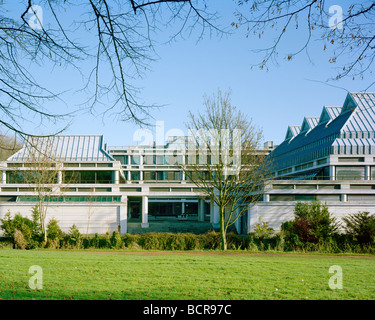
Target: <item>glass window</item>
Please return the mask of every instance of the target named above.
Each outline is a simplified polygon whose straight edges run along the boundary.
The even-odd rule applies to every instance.
[[[66,184],[72,184],[79,183],[79,171],[64,171],[63,174],[63,183]]]
[[[295,195],[295,201],[315,201],[316,199],[316,195]]]
[[[165,164],[164,157],[163,155],[157,155],[156,158],[156,164],[159,165],[163,165]]]
[[[364,180],[365,178],[365,167],[363,166],[337,166],[336,169],[336,179],[339,180]]]
[[[138,155],[136,156],[132,155],[131,158],[131,164],[134,165],[140,165],[140,156]]]
[[[144,164],[148,165],[152,165],[156,164],[156,156],[154,155],[148,155],[144,156]]]
[[[97,171],[96,174],[96,183],[100,184],[107,184],[112,183],[112,176],[113,172],[111,171]]]
[[[95,183],[95,171],[82,171],[78,174],[80,174],[80,183],[87,184],[91,184]]]
[[[26,179],[25,178],[21,173],[22,172],[9,171],[7,172],[6,173],[6,183],[8,184],[25,183],[26,183]]]
[[[140,172],[138,171],[132,171],[131,174],[131,180],[134,181],[140,180]]]
[[[147,180],[156,180],[156,172],[154,171],[145,171],[144,174],[144,178],[142,179]]]
[[[121,164],[126,165],[128,164],[128,156],[126,155],[113,155],[113,157],[115,160],[120,161]]]

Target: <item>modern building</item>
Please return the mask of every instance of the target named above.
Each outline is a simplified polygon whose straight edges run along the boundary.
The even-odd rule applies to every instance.
[[[47,217],[53,217],[57,219],[61,228],[66,232],[74,223],[83,234],[102,234],[119,230],[122,234],[128,232],[163,231],[190,231],[202,232],[216,227],[219,221],[217,210],[210,202],[209,198],[198,189],[185,175],[179,166],[185,159],[183,149],[171,147],[171,143],[161,146],[153,144],[149,146],[108,147],[100,135],[59,135],[50,137],[38,138],[33,144],[26,142],[22,149],[0,164],[1,177],[0,192],[0,219],[8,210],[13,214],[20,213],[25,216],[31,216],[31,210],[38,202],[38,186],[24,178],[29,172],[43,170],[43,164],[39,169],[37,163],[43,161],[34,158],[31,150],[39,149],[38,153],[54,162],[52,167],[57,171],[55,183],[42,187],[51,189],[49,196]],[[265,156],[272,150],[272,144],[268,144],[258,152]]]
[[[324,106],[319,117],[305,117],[300,125],[288,126],[284,141],[270,154],[273,164],[273,179],[268,185],[262,201],[252,208],[249,213],[249,229],[253,228],[260,218],[264,221],[268,221],[273,228],[279,229],[282,222],[293,219],[293,209],[297,201],[312,201],[317,200],[327,204],[331,213],[338,218],[361,211],[368,211],[375,214],[375,93],[348,93],[343,106]]]
[[[51,168],[58,171],[56,181],[50,185],[51,191],[47,217],[55,217],[64,231],[75,224],[83,234],[101,234],[118,230],[122,233],[130,232],[165,231],[179,231],[208,230],[216,227],[219,221],[217,208],[210,201],[185,175],[178,164],[185,161],[184,147],[171,146],[175,141],[159,146],[155,144],[123,147],[108,147],[100,135],[60,135],[37,139],[41,150],[47,145],[51,157],[56,164]],[[273,163],[272,180],[267,184],[263,198],[235,223],[238,233],[248,233],[260,220],[269,222],[270,226],[278,230],[282,222],[293,219],[294,207],[297,201],[320,201],[327,204],[331,212],[339,218],[360,211],[369,211],[375,214],[375,93],[348,93],[343,106],[324,106],[319,117],[305,117],[300,125],[289,126],[283,142],[278,146],[269,141],[258,151],[261,155],[270,157]],[[30,216],[32,207],[36,205],[38,198],[38,186],[28,183],[23,177],[36,167],[31,160],[30,149],[26,143],[22,149],[0,164],[1,179],[0,184],[0,219],[9,210],[12,214],[19,213]]]

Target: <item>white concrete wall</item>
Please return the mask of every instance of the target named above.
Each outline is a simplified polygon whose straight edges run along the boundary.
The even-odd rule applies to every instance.
[[[120,214],[119,205],[108,205],[96,204],[94,207],[86,204],[75,204],[74,205],[64,204],[50,204],[47,213],[47,221],[53,217],[58,220],[58,224],[63,232],[68,232],[70,228],[74,223],[83,235],[90,234],[105,234],[107,231],[111,233],[118,230],[118,223],[121,222],[121,233],[125,233],[126,223],[126,217]],[[13,217],[17,212],[26,217],[31,218],[32,204],[14,204],[0,205],[0,219],[2,219],[9,209]],[[2,230],[1,229],[0,234],[1,236]]]
[[[261,202],[259,203],[249,210],[248,223],[249,228],[248,232],[253,231],[254,226],[259,222],[259,216],[262,221],[268,222],[270,227],[279,232],[282,223],[294,219],[294,210],[296,202],[284,201],[286,202]],[[367,203],[335,202],[327,203],[329,212],[340,222],[343,217],[363,211],[368,211],[373,214],[375,214],[375,203]]]

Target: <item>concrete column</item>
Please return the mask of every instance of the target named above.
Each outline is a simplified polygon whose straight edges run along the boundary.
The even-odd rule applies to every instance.
[[[143,196],[142,199],[142,222],[141,227],[143,228],[147,228],[149,227],[148,218],[148,196]]]
[[[182,207],[181,211],[182,209],[181,213],[182,215],[185,214],[185,202],[182,202],[182,204],[181,209]]]
[[[370,174],[370,166],[368,165],[366,166],[365,167],[365,180],[369,180],[371,179]]]
[[[215,227],[219,227],[219,209],[215,204],[213,200],[211,200],[210,207],[210,221],[214,228]]]
[[[63,172],[59,170],[58,173],[57,179],[59,180],[57,182],[60,186],[63,182],[62,173]]]
[[[2,171],[1,174],[1,184],[6,184],[6,171]]]
[[[120,179],[119,176],[119,171],[117,170],[115,171],[114,172],[114,182],[115,184],[119,184]]]
[[[128,205],[127,200],[127,196],[121,196],[121,202],[118,211],[118,221],[119,231],[121,235],[126,234],[127,232],[127,209]]]
[[[345,202],[347,202],[347,194],[341,194],[340,197],[340,201]]]
[[[204,221],[204,209],[205,203],[204,199],[199,198],[198,201],[198,221]]]
[[[331,180],[336,180],[336,176],[335,172],[336,174],[335,166],[332,166],[332,164],[329,168],[330,181]]]

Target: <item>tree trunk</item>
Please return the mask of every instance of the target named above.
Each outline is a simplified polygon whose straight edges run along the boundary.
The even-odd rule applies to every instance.
[[[44,203],[40,202],[39,205],[39,209],[41,225],[42,230],[44,238],[44,242],[47,242],[47,234],[46,217],[46,210],[44,206]]]
[[[220,227],[221,245],[221,249],[225,251],[226,250],[227,250],[226,232],[225,225],[225,210],[221,208],[220,209],[219,213],[220,215]]]

